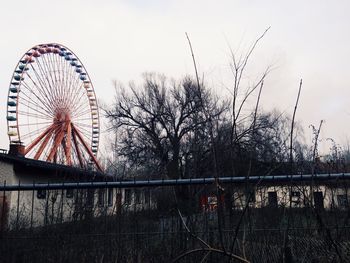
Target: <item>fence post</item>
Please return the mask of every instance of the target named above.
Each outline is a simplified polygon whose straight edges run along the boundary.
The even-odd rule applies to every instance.
[[[62,184],[61,199],[61,208],[60,221],[61,225],[63,223],[63,219],[64,207],[64,181]]]
[[[20,203],[19,205],[20,199],[20,191],[18,188],[17,195],[17,206],[16,213],[17,211],[16,218],[16,229],[18,229],[19,219],[19,209]],[[20,187],[21,182],[20,184],[20,180],[18,184]]]
[[[3,183],[4,188],[3,192],[1,214],[0,231],[2,237],[2,235],[5,229],[6,225],[6,220],[5,216],[6,218],[5,212],[6,214],[6,206],[5,208],[6,202],[6,193],[5,189],[6,183],[6,179]]]
[[[33,226],[33,221],[34,207],[34,203],[35,197],[34,199],[35,193],[35,191],[33,188],[32,192],[32,197],[31,208],[31,212],[30,227],[31,231]],[[34,189],[35,183],[35,182],[33,182],[33,187]]]

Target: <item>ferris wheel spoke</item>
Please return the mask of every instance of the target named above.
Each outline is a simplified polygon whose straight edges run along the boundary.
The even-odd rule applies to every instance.
[[[43,116],[43,119],[52,119],[52,117],[47,114],[46,114],[41,111],[37,110],[37,109],[30,106],[29,105],[29,104],[34,106],[38,106],[29,102],[31,101],[25,100],[27,99],[22,98],[23,101],[27,102],[27,105],[25,105],[29,108],[27,109],[31,109],[31,110],[36,112],[39,113],[38,116]],[[25,114],[21,114],[25,116],[27,115]],[[21,112],[23,111],[18,111]]]
[[[31,133],[27,133],[24,135],[20,137],[24,139],[22,140],[28,139],[29,141],[29,138],[31,143],[32,139],[32,138],[38,136],[40,133],[41,132],[29,132]],[[41,129],[41,131],[42,133],[43,129]]]
[[[44,138],[50,131],[54,130],[56,126],[53,124],[50,126],[41,134],[35,139],[34,140],[29,146],[25,148],[25,155],[29,152]]]
[[[50,57],[48,57],[48,61],[49,61],[48,65],[54,73],[55,81],[55,85],[58,99],[59,97],[61,101],[60,103],[63,103],[64,99],[65,101],[64,94],[64,84],[63,86],[59,78],[58,79],[56,75],[56,71],[59,72],[60,72],[60,69],[57,67],[55,67],[55,63],[53,63],[53,59],[50,59]],[[61,75],[59,74],[58,74],[59,76]]]
[[[67,61],[64,65],[63,72],[64,80],[61,91],[61,95],[63,99],[63,104],[67,107],[69,107],[69,103],[68,102],[70,99],[69,92],[68,94],[69,86],[69,80],[71,77],[71,71],[70,73],[71,67],[69,66],[68,65]]]
[[[67,128],[66,140],[65,147],[66,151],[65,151],[67,163],[68,165],[72,165],[71,156],[71,136],[72,134],[71,125],[70,122]]]
[[[77,81],[79,81],[78,74],[76,74],[74,69],[73,67],[69,67],[68,73],[69,75],[68,81],[69,79],[69,84],[67,85],[68,89],[67,90],[69,91],[77,87],[76,86]],[[69,94],[68,92],[67,94]]]
[[[94,119],[91,116],[91,110],[89,109],[87,110],[83,111],[85,112],[82,111],[81,113],[77,114],[74,115],[74,119],[75,121],[79,121],[84,120],[82,121],[89,120],[90,122]]]
[[[82,121],[89,120],[91,121],[91,117],[87,118],[82,118],[76,120]]]
[[[80,126],[79,129],[81,133],[82,134],[80,134],[86,143],[86,144],[89,148],[89,149],[91,148],[89,143],[87,143],[87,141],[91,141],[91,139],[92,137],[87,135],[84,131],[83,133],[82,130],[83,130]]]
[[[84,112],[88,111],[90,114],[91,116],[91,110],[89,105],[85,105],[87,104],[87,102],[81,101],[78,105],[72,106],[73,110],[74,108],[72,116],[74,116],[76,118],[78,115],[79,117],[81,113]]]
[[[53,159],[53,158],[57,152],[57,150],[61,143],[63,139],[65,134],[64,132],[64,128],[62,125],[59,129],[58,133],[55,135],[55,139],[52,147],[47,158],[47,161],[51,162]]]
[[[77,122],[75,120],[74,124],[79,127],[82,127],[91,128],[91,124],[85,123],[83,123]]]
[[[62,78],[62,71],[61,66],[62,62],[61,61],[60,56],[53,56],[54,58],[57,69],[56,68],[57,72],[57,86],[56,86],[58,90],[62,90],[63,89]]]
[[[40,95],[42,96],[43,103],[46,107],[47,104],[52,105],[53,103],[50,99],[45,90],[42,86],[41,80],[36,76],[34,77],[37,79],[37,83],[36,80],[35,82],[32,76],[31,76],[28,71],[26,74],[32,82],[34,85],[34,87],[31,87],[30,83],[25,83],[27,82],[23,81],[24,87],[25,87],[35,94],[35,96],[39,96]],[[34,90],[35,87],[40,94],[38,94],[34,91]],[[38,73],[34,70],[31,70],[35,73],[33,74],[36,75]],[[45,104],[44,102],[45,100]]]
[[[74,113],[75,111],[78,115],[81,111],[87,110],[90,110],[91,108],[91,107],[89,104],[88,106],[86,101],[82,100],[81,100],[79,104],[79,102],[73,107],[74,109]],[[88,102],[88,104],[89,103],[91,102]]]
[[[77,154],[73,146],[72,149],[72,165],[79,167],[80,167],[80,163],[79,165],[78,160],[76,157]],[[73,144],[74,146],[74,143]]]
[[[50,150],[53,146],[54,138],[54,134],[52,133],[48,140],[48,142],[46,146],[42,148],[44,149],[43,150],[41,156],[38,157],[42,160],[47,160],[48,155]]]
[[[40,111],[38,111],[32,110],[36,112],[32,112],[26,111],[18,110],[18,115],[22,116],[33,117],[34,117],[47,120],[52,120],[52,116],[48,116],[48,115],[44,113],[44,114]]]
[[[53,114],[45,109],[38,105],[38,103],[34,103],[31,99],[25,92],[21,91],[22,94],[25,95],[26,98],[22,97],[21,99],[27,103],[27,107],[32,110],[40,114],[52,119]],[[44,111],[39,111],[39,109],[43,110]],[[33,106],[28,106],[31,105]],[[35,107],[37,108],[34,108]]]
[[[18,115],[21,117],[30,117],[39,119],[43,120],[47,120],[46,122],[42,122],[28,123],[22,123],[18,124],[18,127],[25,126],[31,126],[40,124],[40,125],[44,124],[48,124],[52,123],[52,118],[47,117],[43,115],[33,113],[23,112],[22,111],[18,111]]]
[[[34,130],[30,132],[24,134],[23,133],[21,137],[24,141],[25,140],[32,137],[37,136],[43,131],[47,128],[47,126],[43,126],[45,127],[42,127],[36,130]],[[32,141],[31,139],[30,141]]]
[[[93,161],[99,170],[101,171],[103,170],[99,163],[98,162],[95,156],[91,150],[88,145],[83,138],[79,130],[72,124],[72,129],[74,133],[76,133],[77,136],[84,147],[86,151],[89,155],[90,157]]]
[[[54,82],[56,88],[57,88],[58,78],[57,73],[56,75],[57,67],[56,63],[54,63],[54,57],[56,57],[52,55],[54,54],[48,54],[48,59],[50,66],[52,69],[54,76],[55,81]]]
[[[67,89],[67,90],[64,95],[65,99],[65,103],[67,106],[68,107],[72,109],[72,111],[74,110],[72,106],[74,105],[72,105],[72,101],[75,97],[73,93],[72,95],[72,91],[77,88],[75,88],[71,83],[70,83]],[[73,75],[72,73],[69,75]]]
[[[89,136],[90,133],[91,135],[91,129],[88,129],[88,131],[85,127],[84,129],[84,126],[80,126],[79,123],[74,122],[73,125],[78,128],[79,131],[87,137]]]
[[[71,102],[72,98],[73,100],[72,96],[75,90],[79,89],[78,85],[80,80],[79,78],[79,74],[76,73],[74,68],[70,67],[67,69],[66,67],[66,71],[68,78],[67,76],[67,80],[70,82],[67,82],[67,90],[66,95],[67,93],[68,98]]]
[[[30,109],[38,113],[38,114],[46,117],[52,119],[53,114],[45,109],[38,105],[38,103],[33,102],[33,101],[26,93],[22,91],[22,95],[25,97],[21,96],[23,97],[21,99],[25,102],[29,109]],[[23,112],[25,111],[20,111]],[[29,106],[30,105],[32,106]]]
[[[66,87],[67,89],[68,85],[68,80],[69,76],[68,72],[69,68],[67,62],[66,63],[65,58],[62,57],[63,62],[64,60],[62,72],[63,74],[63,83],[62,88]]]
[[[85,102],[86,104],[87,98],[86,100],[82,100],[83,97],[87,95],[86,94],[85,90],[81,89],[81,87],[78,87],[78,91],[77,92],[72,94],[73,100],[72,98],[71,105],[74,109],[75,111],[80,104]]]
[[[67,91],[68,97],[68,98],[67,102],[69,106],[73,108],[74,106],[74,102],[77,98],[78,96],[77,92],[78,93],[85,91],[82,89],[83,84],[80,84],[79,86],[79,77],[77,76],[75,76],[76,78],[75,82],[68,87],[68,93]]]
[[[91,130],[88,130],[86,129],[82,126],[80,126],[75,123],[73,124],[78,127],[79,127],[79,130],[86,139],[90,140],[90,136],[89,135],[91,134]]]
[[[81,109],[81,111],[76,113],[73,115],[72,114],[72,118],[74,116],[74,118],[78,120],[79,119],[81,118],[79,117],[89,116],[88,120],[89,119],[91,119],[91,110],[90,108],[88,109]]]
[[[72,97],[68,95],[70,95],[70,90],[73,89],[74,89],[74,84],[73,84],[76,77],[76,73],[75,75],[73,71],[72,73],[72,68],[68,68],[67,73],[67,77],[68,75],[67,80],[68,80],[67,87],[67,92],[68,98]]]
[[[46,80],[45,73],[41,66],[40,62],[40,58],[35,61],[37,62],[34,67],[32,63],[31,66],[31,67],[36,77],[39,82],[42,89],[45,93],[45,97],[46,96],[49,98],[54,98],[53,93],[54,92],[48,84],[47,86]]]
[[[30,75],[31,74],[27,74],[27,75],[39,92],[43,97],[43,98],[47,100],[45,101],[42,99],[40,97],[34,90],[28,82],[27,84],[24,80],[23,83],[24,87],[25,87],[33,94],[37,97],[40,101],[47,109],[47,110],[51,112],[52,110],[46,105],[51,104],[51,101],[47,98],[46,94],[42,92],[41,88],[39,88],[39,87],[35,81],[34,81]]]
[[[32,64],[31,65],[32,71],[33,71],[40,85],[41,89],[43,92],[43,96],[49,101],[50,105],[55,105],[54,102],[54,98],[53,94],[47,86],[44,81],[40,76],[41,72],[40,75]],[[41,70],[38,67],[39,71]]]
[[[46,71],[46,73],[45,75],[48,82],[52,88],[56,90],[55,88],[55,84],[52,73],[53,73],[53,71],[49,65],[49,64],[46,58],[47,56],[47,54],[41,56],[43,66]]]
[[[34,156],[34,159],[38,160],[43,152],[45,148],[50,140],[54,131],[54,129],[53,129],[48,133],[47,133],[45,138],[39,148]]]
[[[19,127],[32,126],[39,125],[50,124],[54,123],[52,121],[48,121],[48,122],[31,123],[20,124],[18,125]],[[37,117],[35,116],[31,116],[30,114],[30,117]]]
[[[91,109],[90,105],[82,104],[74,110],[74,114],[71,116],[74,116],[75,119],[81,118],[80,117],[85,115],[90,117],[90,119],[92,118],[91,113],[92,113],[92,109]]]
[[[48,79],[47,74],[45,74],[45,71],[40,61],[42,59],[37,59],[37,64],[39,72],[40,70],[40,74],[42,77],[42,81],[44,84],[44,85],[49,92],[50,93],[48,93],[54,102],[57,102],[57,95],[56,91],[51,85],[49,80]]]
[[[72,133],[73,141],[77,155],[79,163],[81,168],[84,168],[84,165],[83,160],[81,154],[81,152],[79,148],[77,137],[75,133],[75,131],[74,133],[72,129]]]
[[[61,101],[60,102],[61,105],[65,105],[66,103],[67,98],[66,100],[65,87],[65,85],[63,81],[65,78],[64,76],[63,80],[59,80],[59,82],[57,88],[58,99],[59,97]],[[60,71],[60,75],[66,76],[63,74],[65,74],[64,71]]]
[[[61,99],[61,95],[59,91],[60,90],[60,86],[59,88],[56,75],[56,70],[52,64],[50,58],[49,53],[46,58],[44,55],[43,59],[44,63],[43,63],[46,67],[48,71],[50,78],[55,91],[56,97],[59,101]]]
[[[42,56],[41,59],[38,60],[38,68],[42,75],[45,83],[47,83],[46,87],[50,90],[50,97],[54,104],[57,105],[59,104],[59,100],[60,98],[57,91],[53,85],[51,85],[51,82],[49,76],[50,74],[48,70],[45,65],[46,65],[45,61],[44,60],[44,56]]]
[[[48,82],[48,87],[53,91],[56,96],[57,99],[58,97],[57,89],[55,89],[54,81],[52,77],[52,71],[49,66],[46,59],[47,54],[43,54],[45,55],[40,56],[40,58],[38,61],[38,65],[40,69],[44,72],[43,75],[45,77],[47,84]]]
[[[76,98],[72,103],[73,112],[75,112],[79,109],[78,108],[82,107],[83,104],[84,106],[84,102],[83,97],[85,94],[81,94],[79,95],[81,96],[77,96],[80,94],[77,94],[76,95],[77,100]],[[86,101],[85,103],[86,106]]]
[[[63,57],[59,56],[57,57],[58,65],[58,69],[60,74],[58,74],[59,78],[60,88],[63,89],[64,87],[64,67],[66,63],[66,61]]]

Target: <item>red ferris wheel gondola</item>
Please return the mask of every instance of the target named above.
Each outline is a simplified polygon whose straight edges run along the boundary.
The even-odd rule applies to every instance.
[[[79,59],[72,51],[62,45],[53,43],[37,45],[25,53],[17,65],[12,77],[8,93],[7,110],[8,135],[11,143],[25,145],[23,154],[27,157],[57,163],[85,168],[93,166],[98,170],[102,170],[97,158],[99,139],[99,112],[95,92],[88,73]]]

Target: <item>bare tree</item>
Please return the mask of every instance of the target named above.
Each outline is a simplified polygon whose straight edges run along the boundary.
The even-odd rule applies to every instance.
[[[143,87],[140,90],[131,84],[129,93],[122,89],[119,93],[113,109],[106,111],[106,114],[112,123],[113,127],[118,130],[120,139],[119,144],[120,149],[119,153],[131,160],[133,164],[144,164],[152,161],[152,165],[158,167],[163,176],[170,178],[182,178],[184,175],[185,160],[190,158],[191,142],[194,138],[195,132],[201,129],[204,132],[207,122],[200,103],[204,100],[212,113],[213,116],[219,116],[225,112],[225,107],[219,104],[217,100],[206,90],[202,89],[200,94],[197,86],[190,78],[186,78],[179,83],[168,81],[164,76],[152,74],[146,74]]]

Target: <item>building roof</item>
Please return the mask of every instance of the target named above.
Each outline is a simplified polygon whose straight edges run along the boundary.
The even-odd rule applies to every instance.
[[[54,177],[61,176],[65,179],[83,180],[102,180],[104,181],[113,179],[113,176],[103,173],[99,171],[86,169],[59,164],[38,160],[26,158],[26,157],[9,154],[3,151],[4,152],[0,152],[0,161],[13,164],[15,172],[35,174],[44,174],[47,176],[52,176]]]

